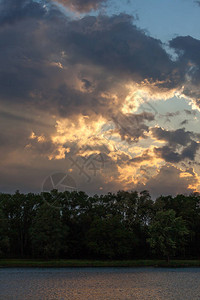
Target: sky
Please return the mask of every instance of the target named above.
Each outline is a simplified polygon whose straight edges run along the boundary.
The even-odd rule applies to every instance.
[[[89,194],[103,194],[120,190],[147,190],[154,196],[183,193],[200,192],[200,17],[200,1],[186,0],[20,0],[0,0],[0,140],[0,192],[40,192],[55,188],[59,190],[82,190]]]

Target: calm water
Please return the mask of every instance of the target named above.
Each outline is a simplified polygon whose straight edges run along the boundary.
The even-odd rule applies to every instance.
[[[166,299],[181,300],[186,299],[191,300],[200,299],[200,268],[178,269],[128,268],[87,268],[82,269],[78,268],[74,269],[48,269],[44,268],[40,269],[6,269],[2,268],[0,271],[0,299],[7,300],[11,299],[13,300],[17,299],[21,300],[32,299],[36,300],[70,299],[85,300],[89,299],[93,300],[98,299],[135,299],[155,299]]]

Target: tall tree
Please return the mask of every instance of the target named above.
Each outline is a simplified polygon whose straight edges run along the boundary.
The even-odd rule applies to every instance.
[[[10,243],[8,233],[8,222],[4,215],[2,210],[0,208],[0,257],[1,257],[10,252],[9,250],[10,246]]]
[[[33,255],[38,257],[51,258],[58,258],[63,245],[63,237],[65,228],[62,227],[61,218],[61,214],[59,209],[52,207],[45,203],[38,209],[38,210],[33,222],[31,230],[31,239],[33,251]]]
[[[109,215],[105,218],[96,218],[93,222],[87,234],[87,246],[90,254],[94,257],[110,259],[120,259],[130,257],[134,247],[135,240],[133,234],[129,231],[126,228],[121,222],[118,216]]]
[[[161,211],[157,212],[155,217],[152,222],[149,228],[150,237],[148,240],[152,249],[159,254],[163,255],[169,261],[170,257],[175,255],[177,249],[184,245],[187,239],[185,239],[189,232],[185,225],[185,223],[182,217],[176,217],[175,210],[170,210],[166,211]]]

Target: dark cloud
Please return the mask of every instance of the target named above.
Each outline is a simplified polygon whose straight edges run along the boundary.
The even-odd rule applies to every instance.
[[[39,18],[45,15],[45,8],[40,4],[32,0],[2,0],[0,3],[0,23],[1,25],[7,23],[12,23],[12,24],[21,19],[28,18]]]
[[[103,3],[107,2],[107,0],[53,0],[67,6],[72,9],[81,12],[89,12],[91,10],[95,10],[99,8]]]
[[[149,130],[149,126],[145,124],[146,121],[150,122],[154,120],[154,115],[151,113],[144,112],[140,114],[124,114],[120,113],[113,117],[113,119],[117,127],[117,128],[122,140],[125,140],[130,143],[133,142],[138,142],[139,138],[146,138]]]
[[[1,41],[0,48],[1,52],[0,59],[1,66],[0,75],[0,101],[12,102],[24,106],[32,106],[66,117],[79,114],[100,115],[113,120],[119,125],[121,117],[117,115],[127,94],[124,86],[127,80],[134,80],[138,82],[144,80],[164,82],[164,86],[177,85],[172,79],[174,70],[174,64],[170,59],[163,48],[161,42],[148,36],[133,24],[133,18],[124,14],[116,16],[99,16],[95,17],[87,16],[79,20],[71,21],[57,8],[44,1],[37,3],[31,0],[20,0],[19,4],[15,1],[2,1],[2,19],[10,25],[1,27],[0,36]],[[122,138],[131,141],[132,137],[136,142],[140,136],[145,138],[145,132],[148,132],[148,126],[144,122],[153,120],[153,115],[128,115],[124,125],[126,133],[122,127],[118,126]],[[112,93],[119,93],[119,101],[113,105]],[[10,21],[15,19],[15,25]]]
[[[163,158],[166,162],[177,163],[183,160],[187,159],[193,161],[194,161],[196,153],[199,148],[200,144],[193,139],[197,138],[196,139],[200,137],[200,135],[189,131],[185,131],[185,129],[179,129],[172,131],[168,131],[159,127],[157,128],[153,128],[152,131],[153,136],[159,140],[167,141],[167,145],[166,145],[162,147],[155,147],[154,150],[157,156]]]
[[[168,194],[174,195],[183,193],[187,193],[187,194],[194,191],[192,188],[188,188],[190,184],[192,186],[198,182],[198,180],[195,175],[186,177],[182,177],[180,176],[181,172],[179,169],[169,165],[164,165],[160,170],[158,174],[150,179],[145,186],[146,189],[150,191],[151,195],[155,197],[162,195],[170,195]]]
[[[173,147],[168,146],[164,146],[159,148],[155,148],[154,150],[157,156],[163,158],[166,162],[177,163],[182,161],[186,159],[191,160],[189,161],[194,161],[196,153],[199,148],[199,144],[197,142],[193,141],[192,141],[190,145],[186,147],[180,152],[175,152]]]
[[[19,122],[27,123],[30,124],[34,124],[36,121],[28,117],[20,115],[17,115],[13,113],[6,111],[1,111],[0,109],[0,116],[1,120],[5,119],[8,123],[8,125],[10,121]],[[48,126],[44,123],[42,122],[38,122],[37,120],[37,124],[41,126]]]
[[[10,22],[8,26],[2,26],[0,33],[0,37],[1,41],[0,46],[1,53],[0,58],[1,67],[0,76],[0,100],[10,102],[35,106],[65,115],[69,115],[75,112],[80,112],[91,111],[94,107],[98,108],[98,91],[92,95],[88,89],[89,80],[85,76],[88,74],[83,75],[82,81],[85,87],[84,93],[72,86],[71,82],[76,81],[78,76],[80,76],[81,70],[74,70],[76,63],[79,63],[78,59],[70,62],[65,58],[68,54],[69,46],[65,36],[69,29],[69,24],[67,18],[57,9],[51,6],[41,15],[39,10],[37,17],[32,15],[32,1],[25,1],[20,0],[18,8],[18,1],[5,1],[1,2],[3,15],[2,20],[6,20]],[[103,85],[102,89],[106,90],[106,84],[103,84],[107,80],[105,75],[102,84]],[[37,7],[42,8],[42,4],[37,3]],[[10,21],[14,19],[16,20],[15,25]],[[100,82],[101,78],[93,78]],[[14,12],[16,17],[13,17]]]
[[[40,184],[42,176],[60,168],[68,169],[63,165],[63,161],[49,161],[45,156],[58,154],[57,145],[53,144],[51,138],[56,118],[70,118],[75,125],[80,115],[89,116],[89,122],[97,121],[99,116],[115,123],[114,133],[118,132],[122,140],[129,142],[138,142],[140,138],[146,138],[149,131],[149,123],[155,119],[153,114],[145,112],[138,114],[125,114],[121,113],[124,101],[129,93],[125,85],[129,82],[139,84],[146,82],[151,86],[167,90],[182,86],[187,75],[191,78],[190,84],[198,86],[198,68],[200,61],[198,56],[199,46],[198,40],[186,37],[181,39],[174,39],[170,46],[177,50],[179,58],[176,62],[172,61],[164,49],[160,40],[151,37],[134,25],[134,18],[125,14],[109,16],[86,16],[82,18],[72,20],[63,13],[53,1],[13,0],[1,0],[0,8],[0,103],[10,108],[14,106],[19,111],[29,110],[30,114],[23,116],[6,112],[0,112],[1,120],[0,151],[3,161],[0,169],[2,182],[7,182],[7,186],[26,187],[31,189],[31,185]],[[167,132],[158,128],[153,130],[154,137],[167,142],[166,147],[154,149],[157,155],[169,161],[179,161],[185,159],[194,160],[198,145],[194,134],[183,130]],[[107,190],[116,188],[119,182],[119,173],[116,163],[95,179],[95,185],[88,184],[88,189],[95,189],[104,185],[106,174]],[[71,1],[58,1],[80,12],[86,12],[92,9],[98,9],[105,1],[92,0]],[[129,162],[130,156],[122,153],[114,158],[120,166]],[[147,151],[140,156],[133,158],[131,162],[137,163],[150,158]],[[42,123],[53,116],[55,121],[47,129]],[[191,85],[185,86],[184,93],[189,95]],[[35,138],[29,139],[32,130],[37,134]],[[81,186],[85,189],[85,179],[80,178]],[[46,139],[38,141],[43,132]],[[103,151],[99,145],[92,150]],[[198,96],[198,91],[193,90],[193,97]],[[41,113],[40,123],[35,117]],[[158,178],[151,182],[160,182]],[[169,113],[168,117],[176,116]],[[114,179],[109,181],[109,176]],[[83,158],[79,152],[79,158]],[[166,173],[162,170],[161,174]]]
[[[70,112],[70,105],[76,107],[77,101],[85,103],[83,94],[69,87],[64,83],[69,75],[60,68],[58,61],[64,48],[61,41],[56,46],[56,38],[58,29],[57,24],[53,18],[58,18],[57,21],[63,29],[63,16],[59,11],[52,9],[45,12],[45,15],[36,15],[40,20],[26,15],[32,15],[32,6],[29,4],[33,1],[21,1],[19,4],[25,8],[26,14],[18,13],[18,2],[14,1],[15,5],[10,2],[5,5],[4,19],[9,19],[11,14],[9,9],[11,5],[16,14],[16,20],[19,20],[14,24],[10,24],[1,28],[0,34],[1,42],[0,46],[1,52],[0,61],[1,65],[0,78],[0,100],[14,103],[30,105],[47,110],[51,108],[55,111],[64,113],[63,107]]]
[[[160,40],[154,39],[135,26],[133,17],[125,14],[110,16],[87,16],[81,19],[72,21],[50,2],[44,1],[36,2],[32,0],[2,0],[0,6],[0,21],[2,25],[0,33],[0,48],[1,52],[0,61],[1,65],[0,78],[0,101],[10,101],[35,105],[42,108],[51,109],[62,114],[62,116],[77,112],[93,111],[104,114],[108,111],[112,113],[111,99],[102,97],[102,92],[106,92],[110,89],[129,80],[133,80],[140,83],[143,79],[160,87],[170,88],[179,86],[182,81],[182,74],[179,70],[180,63],[171,61]],[[65,1],[78,7],[87,8],[91,5],[95,8],[101,1],[80,1]],[[185,42],[175,39],[171,42],[171,46],[177,49],[186,47],[186,52],[191,52],[191,46],[185,47]],[[82,84],[82,91],[72,84],[79,80]],[[193,54],[193,59],[199,62],[198,55]],[[190,54],[184,56],[184,62],[189,59]],[[106,110],[103,103],[108,105]],[[198,48],[196,42],[193,47]]]
[[[55,121],[48,120],[49,114],[43,115],[42,121],[39,112],[33,110],[28,113],[24,108],[24,111],[18,111],[17,107],[14,108],[10,106],[8,111],[4,110],[0,110],[0,120],[1,124],[0,139],[0,155],[2,164],[6,163],[10,164],[10,161],[16,163],[24,157],[23,153],[30,150],[29,146],[32,142],[35,152],[39,153],[44,154],[45,142],[43,145],[39,143],[36,145],[33,140],[29,139],[33,131],[41,135],[48,136],[56,130],[51,128],[55,125]],[[49,149],[46,144],[46,154],[48,155],[51,151],[56,151],[55,146],[49,144]]]
[[[173,86],[177,84],[176,76],[172,74],[175,70],[175,66],[163,48],[161,41],[147,36],[144,32],[133,25],[133,17],[123,14],[110,17],[106,16],[100,16],[96,17],[88,16],[77,21],[73,21],[69,25],[68,35],[67,39],[70,46],[70,51],[72,56],[76,55],[82,61],[88,62],[89,61],[105,67],[113,72],[120,72],[120,74],[138,81],[140,81],[144,79],[164,81],[163,86]]]
[[[0,188],[1,192],[15,192],[18,188],[22,192],[38,192],[42,191],[43,181],[44,183],[45,178],[51,174],[53,174],[58,170],[66,172],[65,165],[63,165],[63,161],[57,161],[45,159],[41,156],[37,155],[33,155],[25,149],[21,149],[21,157],[18,152],[17,159],[9,164],[5,161],[2,162],[0,166]]]
[[[181,154],[178,153],[173,151],[173,148],[168,146],[164,146],[162,147],[154,148],[154,151],[157,156],[162,158],[163,159],[167,162],[176,162],[176,163],[181,161],[182,157]]]
[[[37,138],[29,140],[29,142],[27,148],[28,150],[26,151],[31,151],[35,154],[37,154],[46,158],[47,157],[51,157],[49,156],[54,155],[54,157],[57,155],[59,155],[59,151],[57,150],[57,146],[52,142],[50,138],[46,138],[44,141],[40,142],[38,142]]]
[[[200,62],[199,52],[200,48],[200,41],[190,36],[179,36],[170,41],[170,46],[175,49],[181,58],[181,59],[190,60],[199,64]]]
[[[188,147],[184,148],[181,154],[183,160],[184,159],[186,158],[192,161],[194,161],[196,153],[200,146],[200,144],[194,141],[191,141],[190,145]]]
[[[152,130],[153,136],[159,140],[163,140],[168,142],[170,145],[174,145],[178,144],[184,146],[185,146],[191,141],[191,137],[195,135],[193,133],[189,131],[185,131],[185,129],[178,129],[173,131],[169,131],[164,129],[160,127],[155,127],[157,128],[152,128]]]
[[[179,64],[179,69],[184,75],[183,86],[184,84],[183,94],[192,98],[193,98],[197,105],[198,106],[200,106],[200,90],[199,86],[200,82],[200,54],[199,56],[200,48],[200,40],[194,38],[190,36],[179,36],[170,41],[170,47],[174,48],[179,58],[177,62],[178,66]]]

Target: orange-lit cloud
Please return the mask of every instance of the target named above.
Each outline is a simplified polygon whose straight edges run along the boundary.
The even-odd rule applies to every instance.
[[[2,0],[0,7],[1,37],[2,45],[0,80],[0,114],[1,120],[0,151],[2,159],[1,172],[6,175],[0,178],[6,187],[15,184],[15,178],[21,179],[18,183],[27,187],[39,180],[37,174],[45,175],[58,169],[69,172],[83,188],[89,191],[115,191],[119,189],[149,189],[155,194],[170,191],[174,193],[199,190],[199,129],[200,85],[200,62],[199,57],[200,41],[191,37],[177,37],[170,42],[170,47],[178,52],[176,59],[172,60],[161,41],[152,37],[137,26],[133,16],[125,14],[106,15],[96,13],[92,15],[91,10],[99,9],[105,0],[60,0],[56,1]],[[164,111],[160,103],[169,100],[173,101],[184,99],[189,103],[182,110],[188,110],[181,122],[176,122],[181,113],[181,100],[175,112],[167,103]],[[83,14],[90,11],[90,15],[79,14],[78,18],[54,2],[63,3],[66,8]],[[93,172],[91,165],[98,164],[97,171]],[[88,168],[84,174],[78,164]],[[195,109],[196,115],[192,114]]]

